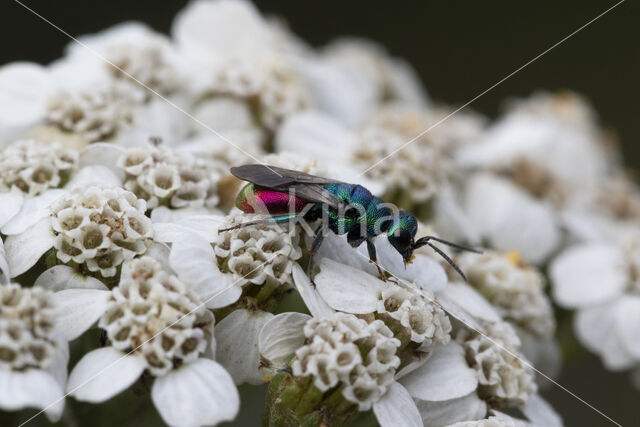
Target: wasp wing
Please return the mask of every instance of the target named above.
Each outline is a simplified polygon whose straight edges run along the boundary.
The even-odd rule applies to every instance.
[[[259,186],[270,188],[280,191],[287,192],[291,191],[296,196],[311,202],[326,204],[334,208],[345,207],[346,203],[341,199],[325,190],[322,185],[334,183],[341,183],[341,181],[316,176],[293,170],[258,164],[253,164],[233,167],[229,170],[235,176],[240,179],[251,182]]]
[[[295,183],[314,184],[322,185],[332,183],[340,183],[340,181],[329,179],[308,174],[299,171],[259,164],[251,164],[234,167],[230,170],[232,174],[240,179],[251,182],[258,185],[271,188],[277,188],[290,185]]]

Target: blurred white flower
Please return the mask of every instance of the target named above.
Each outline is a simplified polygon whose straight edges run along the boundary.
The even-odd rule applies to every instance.
[[[65,403],[64,389],[67,381],[68,344],[57,332],[57,314],[52,292],[37,287],[23,288],[16,284],[1,284],[0,289],[0,408],[9,412],[29,407],[43,409],[52,423],[60,419]]]
[[[472,421],[484,419],[492,408],[519,407],[534,424],[540,420],[546,420],[539,425],[563,425],[559,417],[536,393],[537,389],[532,370],[523,361],[527,363],[519,351],[520,342],[515,332],[507,323],[499,322],[490,325],[487,329],[488,335],[471,333],[467,330],[458,331],[456,339],[443,347],[437,347],[428,361],[410,374],[400,380],[414,398],[425,425],[443,426],[462,421]]]
[[[18,140],[3,148],[0,152],[0,224],[3,234],[10,235],[23,231],[22,223],[22,216],[33,210],[36,205],[46,205],[63,192],[54,189],[63,187],[67,183],[78,166],[78,152],[67,148],[56,142],[46,144],[35,140]]]
[[[574,326],[576,334],[583,345],[601,357],[606,368],[612,370],[623,370],[637,366],[640,361],[640,352],[637,336],[640,308],[638,273],[640,269],[640,239],[637,231],[617,244],[613,243],[589,242],[570,247],[556,258],[550,268],[550,275],[553,287],[553,296],[556,302],[564,307],[577,310]]]
[[[58,292],[55,297],[66,308],[64,332],[69,339],[77,338],[98,319],[98,326],[106,331],[109,346],[88,352],[76,365],[69,376],[68,392],[78,400],[93,402],[105,401],[129,387],[143,374],[155,377],[151,391],[151,398],[166,423],[170,425],[192,425],[213,424],[234,419],[239,407],[239,398],[230,376],[219,364],[211,359],[215,351],[215,342],[213,338],[213,316],[183,282],[165,270],[161,263],[150,257],[142,257],[131,262],[117,287],[110,291],[90,289],[71,289]],[[74,306],[85,305],[84,309],[68,310]]]
[[[522,342],[522,352],[536,366],[548,375],[553,376],[559,370],[560,358],[560,351],[553,338],[555,330],[555,320],[550,300],[544,292],[545,282],[544,276],[534,268],[524,263],[517,252],[502,253],[486,252],[482,255],[472,254],[462,254],[455,259],[468,278],[469,284],[479,291],[496,309],[499,315],[514,327]]]

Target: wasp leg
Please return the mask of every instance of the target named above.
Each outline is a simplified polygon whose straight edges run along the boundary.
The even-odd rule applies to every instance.
[[[380,279],[384,281],[387,281],[387,279],[384,273],[384,272],[380,266],[377,261],[377,256],[376,249],[374,244],[372,240],[367,239],[366,241],[369,258],[369,261],[375,264],[376,268],[377,268]]]
[[[320,225],[317,230],[309,252],[309,260],[307,270],[307,274],[310,279],[312,283],[314,283],[312,277],[312,271],[314,263],[314,257],[321,245],[323,241],[324,237],[323,231],[323,227],[324,226]]]

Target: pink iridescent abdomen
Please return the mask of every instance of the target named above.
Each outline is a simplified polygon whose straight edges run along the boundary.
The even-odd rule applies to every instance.
[[[308,203],[308,201],[286,193],[263,187],[257,186],[253,183],[249,183],[243,187],[236,198],[236,206],[246,213],[259,213],[273,215],[301,212]]]

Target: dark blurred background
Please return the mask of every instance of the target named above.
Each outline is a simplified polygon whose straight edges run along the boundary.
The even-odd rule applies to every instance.
[[[262,12],[282,17],[296,34],[314,45],[321,45],[340,35],[362,36],[381,42],[393,55],[405,58],[416,68],[432,98],[449,104],[462,105],[548,48],[615,4],[616,0],[550,1],[517,1],[448,2],[440,1],[356,1],[346,2],[260,1],[256,3]],[[538,89],[571,89],[585,95],[594,105],[600,116],[602,124],[618,134],[627,163],[634,168],[640,167],[640,146],[636,140],[640,130],[637,101],[640,90],[640,8],[637,1],[626,1],[473,103],[471,108],[495,118],[506,98],[517,96],[526,96]],[[141,0],[82,1],[20,0],[73,36],[92,33],[126,20],[141,20],[160,32],[168,32],[174,15],[188,2]],[[627,374],[607,374],[594,356],[580,356],[567,361],[559,382],[623,425],[638,425],[638,405],[640,394],[629,386]],[[20,60],[46,63],[60,56],[69,39],[12,0],[3,0],[0,6],[0,64]],[[553,386],[544,393],[564,417],[567,425],[611,425],[605,419],[558,387]]]

